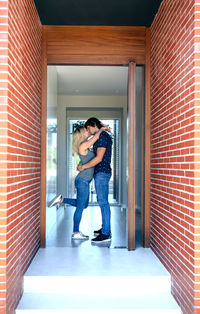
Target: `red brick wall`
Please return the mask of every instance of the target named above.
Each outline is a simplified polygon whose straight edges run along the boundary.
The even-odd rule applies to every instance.
[[[22,291],[22,281],[23,275],[40,244],[40,132],[41,98],[41,24],[33,0],[6,1],[0,1],[0,19],[5,25],[0,25],[0,65],[1,87],[0,92],[1,118],[0,133],[1,137],[0,155],[1,159],[0,168],[1,182],[0,215],[0,233],[1,247],[0,251],[1,299],[0,304],[1,312],[13,313],[21,295]]]
[[[195,113],[195,131],[194,154],[195,165],[194,168],[194,180],[195,186],[194,203],[195,201],[194,208],[194,216],[195,222],[193,228],[195,235],[194,252],[195,274],[194,297],[194,305],[195,313],[200,313],[200,0],[195,0],[194,25],[194,73],[195,77],[194,78],[195,83],[194,87],[191,91],[194,97]]]
[[[8,133],[7,129],[8,125],[7,118],[7,108],[8,100],[7,96],[8,92],[8,1],[3,1],[5,2],[0,2],[0,42],[0,267],[0,313],[4,307],[5,309],[6,289],[6,257],[7,255],[6,250],[7,246],[6,243],[7,219],[6,215],[7,203],[7,163],[6,164],[7,156],[7,149]]]
[[[184,313],[200,313],[200,295],[197,291],[200,287],[198,283],[200,279],[200,243],[200,163],[200,93],[199,89],[200,57],[200,30],[194,27],[200,26],[200,12],[200,0],[164,0],[151,27],[151,247],[167,268],[172,276],[172,292],[182,309]]]

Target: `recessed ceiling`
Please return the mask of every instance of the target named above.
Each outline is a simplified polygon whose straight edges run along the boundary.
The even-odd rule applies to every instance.
[[[56,66],[57,74],[57,89],[58,94],[73,95],[118,95],[122,96],[127,95],[128,73],[128,67],[112,66]]]
[[[37,9],[42,23],[44,25],[94,25],[117,26],[151,26],[151,25],[160,5],[163,0],[84,0],[34,0]]]

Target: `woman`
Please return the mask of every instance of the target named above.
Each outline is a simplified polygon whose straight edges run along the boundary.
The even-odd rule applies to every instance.
[[[77,192],[77,199],[63,198],[61,194],[57,196],[49,202],[48,207],[51,207],[56,205],[59,206],[66,203],[76,207],[73,219],[73,228],[72,239],[85,240],[89,238],[88,236],[79,231],[79,227],[82,216],[83,210],[88,206],[89,200],[89,185],[93,177],[94,173],[94,167],[92,167],[79,172],[75,179],[75,185]],[[72,144],[74,153],[77,153],[79,156],[82,164],[85,164],[95,157],[95,154],[91,151],[89,149],[99,138],[102,131],[111,131],[104,125],[92,138],[88,140],[91,135],[86,128],[82,127],[78,127],[74,132],[73,137],[73,142]]]

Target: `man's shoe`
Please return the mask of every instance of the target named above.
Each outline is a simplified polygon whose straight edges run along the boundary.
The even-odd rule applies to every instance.
[[[81,232],[75,232],[73,233],[72,234],[72,239],[75,240],[88,240],[89,238],[89,236],[85,235]]]
[[[94,231],[94,235],[98,236],[98,235],[102,234],[102,227],[101,229]]]
[[[48,204],[48,206],[49,208],[56,205],[57,206],[59,207],[62,202],[62,196],[60,193],[59,195],[53,198]]]
[[[101,229],[94,231],[94,235],[97,236],[102,234],[102,227]],[[112,237],[112,233],[110,231],[110,237]]]
[[[109,235],[105,235],[101,233],[102,234],[100,234],[95,238],[92,239],[91,242],[98,243],[107,242],[111,241],[111,236]]]

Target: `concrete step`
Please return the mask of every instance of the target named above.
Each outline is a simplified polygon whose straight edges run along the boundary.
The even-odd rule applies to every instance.
[[[32,276],[25,276],[24,281],[24,294],[17,308],[16,314],[24,313],[45,313],[46,310],[50,313],[101,313],[107,313],[119,313],[129,312],[132,313],[156,313],[181,313],[178,306],[170,292],[170,276],[108,276]]]
[[[139,314],[143,313],[152,314],[182,314],[170,291],[171,290],[170,275],[150,249],[139,248],[134,251],[129,251],[125,249],[110,249],[102,247],[80,247],[74,248],[48,248],[39,250],[24,277],[24,292],[15,314],[24,314],[28,313],[43,314],[49,313],[84,314],[117,314],[130,313]]]
[[[170,293],[171,287],[171,281],[170,276],[24,276],[24,293],[52,293],[56,294],[60,293],[69,294],[74,294],[89,295],[94,296],[99,295],[110,295],[110,293],[114,293],[116,297],[127,296],[131,296],[135,294],[143,294],[148,295],[152,292],[155,294],[162,292]]]
[[[77,310],[79,314],[81,311],[88,310],[95,312],[101,310],[104,314],[104,311],[114,310],[129,311],[144,311],[146,312],[150,310],[156,312],[154,311],[159,311],[159,314],[163,311],[173,311],[174,313],[181,314],[181,312],[173,298],[169,293],[160,292],[156,297],[152,294],[146,295],[142,295],[136,294],[133,296],[117,296],[112,293],[108,295],[92,295],[68,294],[55,294],[47,293],[49,294],[33,293],[25,293],[20,303],[16,312],[18,314],[24,310],[43,310],[66,311],[66,313],[72,313]]]

